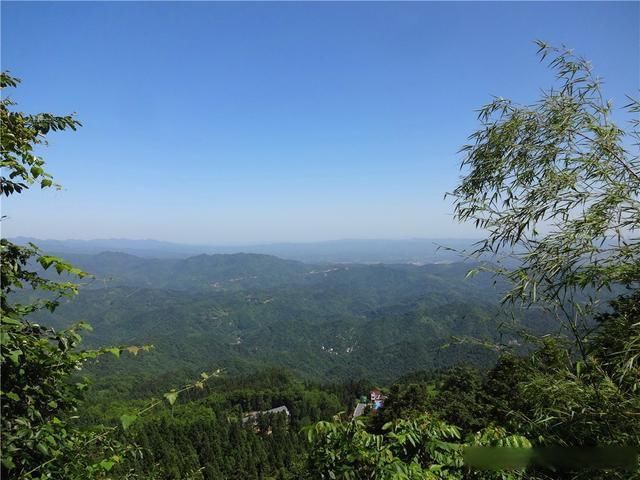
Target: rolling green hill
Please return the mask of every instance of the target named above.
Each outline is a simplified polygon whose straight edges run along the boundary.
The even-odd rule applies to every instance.
[[[313,265],[257,254],[201,255],[184,259],[148,259],[120,253],[69,256],[69,260],[95,275],[79,296],[64,304],[46,321],[61,328],[79,321],[89,322],[95,328],[85,339],[90,346],[117,344],[154,344],[154,351],[141,357],[102,362],[99,368],[105,373],[159,374],[180,370],[195,371],[219,366],[232,373],[245,372],[268,366],[285,368],[303,377],[326,380],[361,378],[386,381],[416,369],[443,367],[464,360],[487,366],[494,355],[476,346],[454,345],[444,348],[452,335],[496,339],[499,291],[488,276],[465,278],[469,264],[409,265]]]

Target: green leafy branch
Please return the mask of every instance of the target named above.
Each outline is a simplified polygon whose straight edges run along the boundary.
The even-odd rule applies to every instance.
[[[58,116],[47,113],[29,115],[9,110],[16,104],[4,95],[0,102],[0,136],[2,140],[2,149],[0,163],[0,169],[9,171],[8,175],[0,175],[0,195],[8,196],[15,193],[20,193],[38,181],[42,188],[55,187],[59,189],[59,185],[53,183],[52,176],[44,170],[44,160],[33,153],[34,147],[47,144],[45,137],[48,133],[70,129],[75,131],[81,125],[72,115]],[[18,86],[20,80],[12,76],[7,72],[1,72],[0,77],[0,89],[13,88]]]
[[[205,383],[213,378],[218,377],[224,372],[220,369],[217,369],[210,373],[205,372],[201,373],[200,378],[196,381],[186,385],[178,389],[172,389],[164,394],[162,399],[153,400],[150,404],[146,406],[134,414],[123,414],[120,419],[123,431],[125,431],[135,422],[146,413],[166,401],[172,408],[181,393],[196,389],[200,390],[204,389]]]

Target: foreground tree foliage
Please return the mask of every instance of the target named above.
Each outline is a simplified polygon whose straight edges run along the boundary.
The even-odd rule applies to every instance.
[[[479,117],[483,127],[469,138],[474,142],[462,148],[465,157],[461,167],[467,173],[452,194],[455,200],[455,216],[460,221],[470,221],[488,233],[473,254],[484,258],[488,255],[515,262],[492,271],[509,279],[513,287],[504,300],[545,307],[558,316],[571,331],[584,354],[583,337],[589,330],[589,315],[602,299],[596,293],[606,288],[637,286],[640,279],[640,240],[636,234],[640,221],[640,162],[637,149],[640,138],[639,102],[632,99],[624,109],[632,118],[629,131],[623,130],[612,121],[613,105],[605,100],[589,63],[566,50],[554,49],[539,41],[539,52],[543,60],[551,56],[550,65],[559,83],[558,87],[545,92],[541,100],[533,105],[520,105],[499,97],[480,110]]]
[[[2,421],[2,478],[88,478],[106,474],[122,457],[123,449],[100,431],[81,431],[72,427],[66,418],[76,410],[87,383],[79,379],[72,382],[69,378],[87,361],[105,352],[100,350],[78,352],[75,348],[80,340],[79,331],[90,328],[83,323],[61,332],[28,321],[27,316],[41,309],[54,311],[62,298],[77,294],[77,285],[70,282],[56,282],[43,278],[36,270],[36,266],[55,269],[59,274],[66,273],[82,278],[87,275],[59,258],[41,254],[35,245],[18,246],[3,238],[1,242],[1,292],[0,296],[2,385],[0,393]],[[10,110],[14,103],[4,95],[0,105],[1,164],[0,194],[7,196],[21,193],[35,184],[45,189],[54,186],[51,175],[44,170],[45,161],[34,153],[34,148],[46,143],[46,135],[51,132],[77,129],[80,124],[71,116],[56,116],[49,114],[28,115]],[[43,297],[28,304],[12,302],[12,292],[28,287],[41,293]],[[1,88],[16,87],[19,81],[6,73],[1,73],[0,84]]]
[[[466,156],[461,167],[469,170],[454,193],[457,219],[473,222],[489,234],[472,254],[513,261],[516,267],[507,268],[504,263],[492,271],[510,280],[512,287],[503,301],[532,308],[541,307],[557,318],[570,334],[570,346],[557,339],[552,356],[532,357],[535,374],[519,386],[519,395],[531,401],[531,411],[519,418],[525,430],[544,437],[546,442],[575,445],[594,444],[640,445],[639,398],[640,377],[639,332],[637,308],[640,277],[640,164],[638,153],[640,104],[631,98],[625,108],[631,117],[628,133],[612,122],[613,105],[605,100],[588,62],[563,49],[555,49],[539,42],[541,59],[549,57],[560,86],[547,92],[537,104],[524,106],[499,98],[480,110],[481,129],[470,137],[475,143],[462,148]],[[622,293],[610,314],[602,313],[602,300],[613,292]],[[550,342],[542,352],[550,353]]]
[[[94,478],[109,477],[112,469],[129,455],[139,455],[137,448],[120,441],[113,435],[114,429],[99,426],[89,429],[77,429],[70,420],[76,411],[88,384],[87,380],[79,378],[76,374],[86,362],[106,353],[119,355],[123,347],[82,350],[76,349],[81,339],[79,332],[89,329],[88,325],[81,323],[61,331],[31,322],[27,316],[41,310],[55,311],[62,299],[78,293],[78,285],[71,282],[56,282],[43,277],[37,269],[54,269],[58,273],[83,278],[88,275],[57,257],[45,255],[34,245],[18,246],[3,238],[0,242],[1,252],[0,332],[1,344],[0,356],[2,377],[0,394],[1,410],[1,477],[9,479],[54,478]],[[44,170],[45,161],[33,152],[36,147],[46,145],[46,135],[52,132],[76,129],[81,124],[71,116],[57,116],[46,113],[30,115],[10,110],[15,104],[4,94],[0,104],[1,161],[0,194],[7,196],[21,193],[37,183],[42,189],[54,186],[51,175]],[[28,288],[34,292],[36,299],[24,305],[14,300],[14,292]],[[18,86],[19,81],[5,72],[0,77],[1,89]]]
[[[464,441],[459,429],[429,414],[424,413],[409,419],[401,419],[385,424],[380,434],[369,432],[366,423],[360,418],[349,421],[336,417],[333,422],[320,422],[306,429],[308,439],[312,444],[312,453],[310,457],[310,470],[317,473],[318,478],[345,479],[417,479],[434,480],[438,479],[491,478],[508,480],[522,478],[523,471],[487,473],[473,472],[463,464],[463,446],[503,446],[531,448],[530,442],[522,436],[508,435],[504,429],[497,427],[488,427],[468,436]]]
[[[605,100],[588,62],[563,49],[555,49],[538,42],[541,59],[548,59],[560,86],[546,92],[537,104],[524,106],[499,98],[479,111],[482,128],[470,137],[475,143],[464,147],[463,169],[469,170],[454,193],[456,218],[473,222],[488,233],[473,254],[477,256],[497,258],[496,274],[507,278],[513,286],[503,301],[531,308],[543,308],[566,328],[571,342],[547,340],[538,354],[531,356],[531,374],[517,385],[518,396],[528,401],[527,412],[515,412],[519,430],[540,437],[542,442],[572,445],[640,445],[640,395],[639,319],[637,310],[640,275],[640,239],[636,233],[640,225],[640,162],[638,154],[640,104],[631,98],[625,108],[631,117],[629,132],[612,123],[613,105]],[[602,300],[613,292],[621,294],[610,313],[602,313]],[[499,262],[512,259],[511,269]]]

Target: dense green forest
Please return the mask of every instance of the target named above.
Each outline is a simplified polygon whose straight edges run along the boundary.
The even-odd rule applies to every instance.
[[[62,328],[90,318],[93,330],[84,337],[87,344],[95,347],[110,344],[153,344],[155,349],[143,357],[100,362],[101,374],[166,374],[173,370],[188,371],[193,375],[204,369],[223,367],[229,374],[244,372],[266,365],[285,368],[303,377],[325,381],[363,378],[387,383],[405,372],[417,369],[450,366],[463,361],[487,367],[496,358],[491,352],[476,345],[461,345],[451,341],[452,335],[515,343],[517,329],[529,327],[539,333],[551,331],[555,326],[534,312],[520,312],[520,324],[498,330],[498,322],[505,322],[498,305],[501,293],[488,274],[464,279],[470,264],[460,263],[441,265],[311,265],[254,255],[218,255],[189,258],[180,262],[143,259],[122,254],[111,253],[73,259],[75,265],[95,275],[78,296],[59,306],[53,314],[34,316],[38,321]],[[154,271],[182,271],[181,276],[168,274],[166,280]],[[250,278],[249,286],[227,279]],[[172,275],[175,279],[172,290],[164,287]]]
[[[18,245],[2,238],[2,402],[2,477],[9,479],[71,478],[253,479],[462,479],[639,478],[640,412],[640,241],[634,236],[640,222],[640,169],[638,156],[629,152],[629,138],[640,141],[636,120],[627,133],[610,122],[611,107],[602,97],[588,63],[569,52],[539,44],[541,57],[550,60],[559,84],[534,105],[523,106],[498,98],[479,112],[480,128],[462,150],[464,177],[452,195],[456,219],[475,223],[487,237],[467,253],[471,261],[441,265],[312,265],[265,255],[204,255],[180,259],[153,259],[112,252],[95,255],[68,255],[65,260],[32,244]],[[45,189],[55,186],[42,158],[32,152],[50,132],[79,128],[75,117],[19,113],[10,99],[2,98],[2,195],[18,195],[36,184]],[[609,455],[599,467],[597,450],[580,462],[567,455],[546,456],[552,448],[613,446],[620,455]],[[508,449],[519,461],[505,464],[482,446]],[[16,88],[20,81],[3,72],[2,88]],[[640,105],[631,100],[626,109],[637,115]],[[543,221],[548,234],[536,230]]]

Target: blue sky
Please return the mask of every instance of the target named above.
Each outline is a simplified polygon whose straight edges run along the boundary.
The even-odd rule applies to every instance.
[[[11,95],[25,111],[77,112],[83,127],[76,133],[55,134],[43,154],[64,191],[33,191],[3,202],[3,236],[27,235],[42,238],[142,238],[211,244],[322,240],[348,238],[476,237],[473,228],[454,224],[444,193],[454,188],[459,176],[457,151],[477,126],[474,111],[496,94],[523,102],[535,100],[540,88],[551,86],[552,77],[535,55],[534,39],[566,44],[593,61],[596,72],[605,78],[605,94],[621,106],[625,95],[638,92],[640,48],[640,3],[633,3],[366,3],[2,2],[2,66],[24,81]]]

